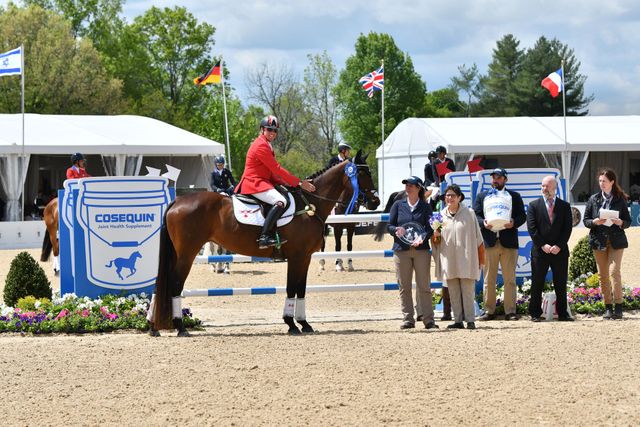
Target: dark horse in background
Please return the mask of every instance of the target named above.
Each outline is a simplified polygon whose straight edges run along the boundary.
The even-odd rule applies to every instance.
[[[51,252],[53,252],[54,258],[54,272],[56,276],[59,274],[60,268],[58,259],[59,255],[58,226],[58,199],[54,197],[46,206],[43,213],[43,217],[46,228],[46,232],[44,236],[40,261],[45,263],[50,258]]]
[[[167,209],[160,237],[159,267],[153,304],[149,318],[151,335],[158,335],[157,329],[178,329],[178,336],[188,335],[182,325],[182,316],[176,306],[195,258],[202,246],[210,240],[223,246],[234,253],[260,257],[273,257],[273,248],[259,249],[256,241],[260,233],[261,227],[238,223],[234,215],[231,198],[212,192],[200,192],[179,197]],[[296,312],[295,319],[302,327],[302,332],[313,332],[304,315],[298,316],[298,303],[303,310],[308,270],[312,254],[320,249],[323,239],[324,223],[342,192],[352,186],[344,171],[351,162],[345,161],[337,165],[317,173],[310,177],[316,188],[314,194],[294,190],[297,206],[315,205],[315,215],[310,216],[305,213],[295,216],[290,223],[278,229],[281,236],[288,241],[281,249],[281,256],[288,260],[285,313],[290,313],[288,303],[295,300]],[[376,196],[370,172],[359,151],[354,160],[358,184],[368,199]],[[282,319],[289,327],[289,334],[301,334],[294,321],[294,316],[285,314]]]
[[[342,247],[341,244],[342,233],[346,230],[347,234],[347,251],[351,253],[353,246],[353,236],[355,232],[356,223],[334,223],[330,225],[334,228],[335,247],[335,251],[340,252]],[[363,205],[369,210],[374,210],[378,208],[380,201],[376,194],[369,198],[365,197],[364,193],[360,192],[357,197],[354,208],[352,213],[357,213]],[[334,211],[335,215],[340,215],[345,214],[353,195],[353,191],[350,187],[343,192],[339,198]],[[343,260],[339,258],[336,261],[336,271],[344,271]],[[321,252],[325,252],[326,237],[328,234],[328,226],[325,226],[325,238],[322,243]],[[354,271],[351,257],[347,260],[347,271]],[[325,260],[321,258],[320,262],[321,270],[324,270]],[[366,162],[367,154],[362,160]]]

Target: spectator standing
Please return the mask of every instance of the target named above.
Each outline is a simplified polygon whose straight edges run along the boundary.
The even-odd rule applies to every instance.
[[[548,176],[543,179],[541,184],[542,196],[529,204],[527,212],[527,228],[533,242],[531,253],[531,264],[532,274],[531,297],[529,307],[529,312],[532,321],[537,322],[542,321],[542,295],[546,276],[550,267],[553,275],[553,282],[556,298],[556,308],[559,321],[573,321],[567,310],[567,285],[569,252],[568,243],[572,230],[572,214],[570,204],[556,196],[557,182],[553,176]]]
[[[449,325],[450,329],[464,329],[463,319],[467,322],[467,329],[475,329],[475,282],[479,279],[482,265],[484,261],[484,251],[483,240],[478,221],[472,210],[460,204],[464,199],[464,195],[458,185],[452,184],[446,188],[444,195],[446,207],[441,211],[444,225],[440,231],[434,231],[434,256],[436,256],[436,276],[447,284],[454,316],[454,323]]]
[[[526,222],[526,215],[522,198],[520,194],[505,187],[508,180],[508,175],[506,170],[502,168],[496,168],[492,173],[492,189],[481,192],[475,200],[474,209],[483,237],[486,250],[486,259],[483,300],[485,313],[479,320],[495,320],[496,300],[496,286],[498,267],[501,266],[504,290],[504,298],[505,320],[519,320],[516,311],[516,304],[517,292],[515,280],[515,272],[519,245],[517,229]],[[511,209],[510,222],[504,225],[504,229],[497,230],[488,223],[485,217],[485,201],[488,195],[497,195],[511,201]]]
[[[616,173],[611,168],[603,168],[598,173],[598,180],[600,191],[590,197],[585,208],[583,224],[589,229],[589,244],[593,251],[597,266],[601,290],[605,304],[604,319],[619,319],[623,318],[622,304],[623,298],[622,294],[621,265],[624,249],[628,247],[628,241],[624,230],[631,225],[631,219],[627,203],[629,197],[622,189],[618,183]],[[606,220],[603,216],[606,211],[617,211],[618,218]]]
[[[223,156],[219,156],[215,158],[215,165],[210,178],[210,186],[212,191],[222,193],[229,195],[233,194],[236,183],[230,170],[225,167],[225,160]]]
[[[407,197],[397,201],[391,206],[389,221],[387,228],[389,233],[394,237],[393,251],[396,274],[400,289],[401,308],[403,316],[403,322],[400,329],[415,328],[414,311],[412,295],[412,279],[415,272],[417,302],[419,302],[422,319],[426,329],[438,328],[434,320],[432,300],[430,273],[429,237],[434,233],[429,223],[432,211],[428,203],[424,201],[422,180],[415,175],[403,180]],[[424,233],[416,233],[417,228],[422,228]]]

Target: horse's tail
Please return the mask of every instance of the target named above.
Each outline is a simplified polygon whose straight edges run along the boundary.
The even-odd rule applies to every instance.
[[[50,237],[49,232],[45,230],[44,236],[40,261],[44,262],[48,261],[53,248],[53,246]]]
[[[171,322],[172,316],[172,287],[175,282],[174,275],[174,267],[176,255],[174,246],[169,235],[167,227],[167,214],[173,205],[173,201],[168,207],[164,217],[163,224],[160,231],[160,245],[158,261],[158,271],[155,290],[154,316],[154,325],[155,329],[168,329],[172,328]]]
[[[105,267],[110,268],[112,266],[113,262],[113,260],[111,260],[108,265],[105,265]]]

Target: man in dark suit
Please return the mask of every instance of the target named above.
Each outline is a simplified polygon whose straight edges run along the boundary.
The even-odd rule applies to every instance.
[[[219,156],[215,158],[215,167],[210,176],[210,186],[212,191],[232,195],[234,191],[234,188],[236,183],[230,170],[225,167],[225,160],[223,156]]]
[[[485,266],[484,289],[483,297],[485,314],[479,318],[484,321],[495,319],[496,299],[496,286],[498,267],[501,266],[504,290],[504,298],[505,320],[519,320],[516,311],[517,290],[515,280],[515,272],[518,255],[519,242],[518,237],[518,228],[526,222],[526,215],[522,198],[519,193],[505,188],[508,178],[507,170],[497,167],[492,173],[492,189],[481,192],[475,200],[474,209],[483,237],[485,248]],[[492,225],[486,222],[484,210],[484,203],[489,193],[497,193],[506,198],[511,198],[511,220],[500,230],[494,229]]]
[[[435,151],[430,151],[428,154],[428,163],[425,164],[424,171],[424,180],[425,186],[429,186],[433,184],[438,184],[438,179],[437,172],[435,166],[435,162],[437,158],[437,155]]]
[[[350,158],[350,151],[352,148],[348,144],[344,143],[340,143],[338,146],[338,150],[339,154],[338,155],[331,158],[328,163],[328,167],[331,167],[342,162],[343,161]]]
[[[542,295],[547,271],[551,268],[556,299],[556,308],[559,321],[573,321],[567,310],[567,285],[569,252],[568,243],[572,230],[572,213],[569,203],[556,197],[557,182],[553,176],[547,176],[542,181],[542,197],[533,201],[529,205],[527,213],[527,227],[533,242],[531,253],[532,281],[529,311],[532,321],[537,322],[541,321],[542,311]]]

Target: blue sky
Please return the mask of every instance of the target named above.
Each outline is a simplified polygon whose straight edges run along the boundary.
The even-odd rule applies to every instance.
[[[275,65],[287,64],[300,76],[307,63],[306,55],[326,50],[338,68],[342,68],[347,57],[353,53],[355,41],[359,34],[373,31],[391,34],[400,49],[411,55],[416,70],[432,91],[446,87],[459,65],[476,63],[484,74],[497,40],[509,32],[521,41],[520,47],[531,47],[539,36],[555,37],[570,46],[581,63],[580,71],[588,77],[585,87],[585,94],[596,96],[590,107],[591,115],[617,115],[640,114],[640,1],[634,0],[537,0],[533,1],[481,0],[434,0],[430,1],[404,0],[336,0],[312,1],[294,0],[272,1],[252,0],[220,1],[170,0],[166,1],[126,0],[123,12],[129,21],[153,5],[160,7],[184,6],[199,19],[216,27],[214,54],[223,54],[231,75],[230,82],[244,101],[246,96],[245,73],[265,62]]]

